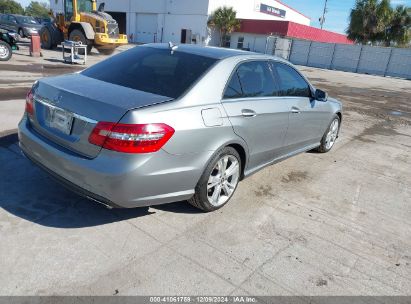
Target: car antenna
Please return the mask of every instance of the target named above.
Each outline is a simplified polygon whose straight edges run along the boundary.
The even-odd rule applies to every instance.
[[[178,48],[178,46],[173,44],[170,40],[169,45],[169,47],[171,51],[172,56],[174,54],[174,50],[175,52]]]

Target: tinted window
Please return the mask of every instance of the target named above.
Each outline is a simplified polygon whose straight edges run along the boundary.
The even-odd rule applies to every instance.
[[[65,0],[65,17],[66,21],[67,21],[71,19],[73,15],[73,0]]]
[[[237,71],[238,75],[241,85],[243,93],[243,97],[255,97],[274,96],[277,90],[273,79],[271,71],[267,62],[259,61],[250,61],[240,65]]]
[[[28,24],[38,24],[38,23],[33,17],[27,16],[20,16],[16,17],[19,23]]]
[[[277,73],[279,89],[278,96],[296,96],[309,97],[311,96],[311,92],[310,88],[308,84],[300,74],[293,68],[285,64],[276,63],[274,66]]]
[[[242,90],[238,75],[237,70],[232,76],[232,77],[226,89],[224,96],[226,99],[238,98],[242,97]]]
[[[166,49],[161,49],[139,46],[103,61],[82,72],[83,75],[107,82],[134,89],[174,98],[179,97],[205,73],[216,61],[216,59],[175,51],[172,55],[170,50]]]
[[[78,12],[91,12],[92,10],[92,1],[88,0],[78,0],[77,2]]]

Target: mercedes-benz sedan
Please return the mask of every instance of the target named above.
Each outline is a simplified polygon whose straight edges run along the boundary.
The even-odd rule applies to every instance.
[[[267,166],[302,152],[315,149],[320,152],[329,152],[338,137],[342,115],[341,103],[328,97],[325,92],[315,89],[299,71],[287,61],[270,56],[236,50],[180,45],[152,44],[133,48],[99,63],[79,73],[41,79],[33,87],[27,95],[25,115],[19,125],[20,146],[26,156],[72,189],[93,200],[111,207],[138,207],[187,200],[193,205],[206,211],[216,210],[226,204],[233,195],[240,180]]]

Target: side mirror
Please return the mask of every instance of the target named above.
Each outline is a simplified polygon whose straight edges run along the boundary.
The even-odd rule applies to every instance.
[[[323,101],[324,102],[328,100],[328,94],[326,92],[319,89],[316,89],[314,98],[319,101]]]

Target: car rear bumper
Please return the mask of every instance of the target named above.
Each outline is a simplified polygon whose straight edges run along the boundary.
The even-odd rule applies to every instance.
[[[143,154],[126,154],[103,149],[96,158],[90,159],[71,152],[55,144],[33,130],[29,125],[25,116],[19,124],[19,135],[20,147],[27,157],[72,190],[90,199],[94,200],[107,206],[129,208],[174,202],[189,199],[194,193],[195,187],[207,163],[213,152],[209,151],[201,154],[193,154],[173,155],[161,150],[155,153]]]
[[[35,159],[22,148],[23,154],[36,165],[45,171],[49,174],[64,186],[70,190],[86,198],[90,199],[99,203],[109,208],[123,208],[119,206],[105,198],[101,197],[96,194],[86,190],[64,178],[48,168],[39,162]]]

